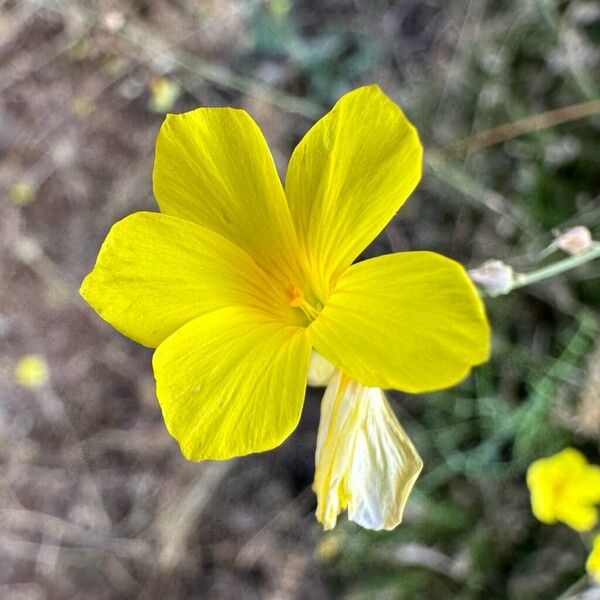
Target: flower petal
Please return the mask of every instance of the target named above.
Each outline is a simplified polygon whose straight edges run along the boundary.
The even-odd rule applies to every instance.
[[[293,309],[286,310],[285,303],[276,301],[277,290],[272,290],[270,280],[246,253],[219,235],[205,228],[174,217],[148,212],[138,212],[114,224],[100,250],[95,267],[81,285],[81,294],[100,316],[125,335],[147,346],[154,347],[187,322],[205,313],[233,304],[256,306],[280,315],[282,319],[293,319]]]
[[[580,532],[584,532],[589,531],[594,528],[598,521],[598,511],[595,506],[583,503],[570,505],[562,504],[556,507],[556,519],[566,524],[574,530]]]
[[[153,180],[155,193],[161,212],[188,220],[213,230],[242,248],[263,267],[286,280],[290,280],[290,272],[297,268],[288,262],[297,252],[297,242],[283,189],[267,144],[258,126],[245,111],[228,108],[200,108],[186,113],[168,115],[161,128],[157,140]]]
[[[408,392],[423,392],[448,387],[463,379],[473,366],[486,360],[489,352],[489,328],[482,303],[464,269],[456,262],[437,254],[428,252],[405,252],[378,257],[353,265],[343,274],[316,321],[309,328],[312,343],[317,352],[341,370],[364,385],[373,387],[394,388]]]
[[[323,398],[317,444],[315,480],[313,486],[318,499],[317,518],[327,530],[334,527],[339,513],[347,507],[349,519],[366,528],[377,530],[394,528],[401,522],[405,504],[423,465],[422,461],[409,438],[400,425],[381,390],[377,388],[367,388],[338,373],[327,387]]]
[[[422,147],[415,129],[397,105],[393,102],[375,85],[355,89],[341,98],[332,110],[314,125],[296,148],[291,158],[286,179],[286,193],[299,240],[305,249],[313,270],[318,270],[321,278],[321,294],[326,295],[332,280],[341,270],[351,264],[358,255],[379,233],[412,192],[421,177],[422,163]]]
[[[168,430],[179,443],[183,454],[191,460],[224,459],[270,449],[278,445],[291,433],[298,423],[304,398],[310,348],[304,328],[284,326],[255,310],[239,307],[230,307],[203,316],[187,324],[164,341],[154,353],[153,362],[158,398]]]
[[[336,371],[335,367],[325,359],[313,350],[311,356],[308,373],[308,385],[320,387],[325,386],[330,382]]]
[[[600,534],[598,534],[594,537],[592,550],[587,559],[586,564],[586,569],[590,576],[592,576],[596,581],[596,582],[600,583]]]

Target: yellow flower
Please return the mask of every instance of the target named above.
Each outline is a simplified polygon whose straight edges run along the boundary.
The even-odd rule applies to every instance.
[[[589,464],[584,455],[574,448],[567,448],[547,458],[540,459],[531,464],[527,473],[527,484],[531,493],[532,510],[537,519],[545,523],[551,524],[561,521],[577,531],[588,531],[594,527],[598,519],[598,512],[595,505],[600,502],[600,467]]]
[[[48,366],[43,357],[35,354],[30,354],[22,357],[17,363],[15,369],[15,378],[18,384],[25,388],[34,389],[41,387],[48,380]]]
[[[319,443],[316,485],[321,518],[328,527],[335,522],[332,514],[346,506],[368,526],[391,527],[404,506],[380,508],[380,515],[365,516],[377,501],[403,503],[421,462],[377,387],[419,392],[449,387],[466,377],[472,367],[488,357],[489,330],[482,303],[462,266],[432,252],[403,252],[351,264],[395,214],[421,178],[422,148],[415,130],[398,107],[375,85],[349,92],[306,135],[292,154],[283,188],[262,133],[246,112],[228,108],[202,108],[183,114],[167,116],[157,139],[153,186],[161,213],[137,212],[114,225],[102,247],[95,267],[82,284],[81,294],[103,318],[128,337],[156,349],[153,359],[158,398],[167,427],[188,459],[224,459],[270,449],[280,444],[296,428],[302,408],[312,349],[346,375],[335,378],[331,370],[316,368],[317,376],[332,382],[325,396]],[[338,410],[350,413],[341,420]]]
[[[600,534],[597,534],[594,539],[592,551],[588,557],[586,564],[586,569],[589,574],[600,583]]]

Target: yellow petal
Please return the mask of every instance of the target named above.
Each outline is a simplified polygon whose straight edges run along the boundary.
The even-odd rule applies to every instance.
[[[178,218],[149,212],[139,212],[125,218],[113,226],[100,250],[95,267],[82,283],[81,294],[100,316],[125,335],[147,346],[154,347],[180,327],[192,319],[213,310],[234,304],[245,304],[271,310],[285,318],[293,318],[293,310],[277,299],[277,290],[271,290],[269,279],[246,253],[214,232]]]
[[[162,126],[157,139],[153,180],[155,193],[161,212],[188,220],[213,230],[242,248],[263,267],[272,272],[285,283],[297,269],[289,262],[297,253],[297,242],[282,186],[271,155],[260,129],[245,111],[228,108],[201,108],[182,114],[169,114]]]
[[[582,454],[583,461],[579,469],[574,468],[569,471],[570,475],[563,500],[557,508],[557,518],[578,532],[590,531],[598,522],[598,510],[596,506],[600,501],[600,467],[589,464]]]
[[[572,469],[572,483],[573,493],[579,498],[581,502],[594,505],[600,502],[600,466],[589,463],[582,453],[583,462],[580,466],[579,470]]]
[[[489,352],[489,328],[482,303],[464,269],[457,263],[440,255],[428,252],[407,252],[383,256],[353,265],[343,274],[316,321],[309,328],[312,343],[317,352],[341,370],[364,385],[372,387],[393,388],[409,392],[423,392],[452,386],[465,377],[473,366],[486,360]]]
[[[332,110],[314,125],[296,148],[291,158],[286,179],[286,193],[299,240],[305,248],[313,271],[318,271],[320,278],[320,295],[327,295],[331,282],[341,270],[351,264],[358,255],[379,233],[412,192],[421,177],[422,163],[422,148],[416,130],[406,118],[400,108],[383,93],[378,86],[372,85],[352,91],[341,98]]]
[[[310,350],[305,328],[283,326],[255,310],[238,307],[230,307],[205,315],[187,324],[164,341],[154,353],[153,365],[157,386],[157,394],[167,428],[180,445],[183,454],[191,460],[224,459],[270,449],[280,444],[296,428],[303,403]]]
[[[586,565],[586,569],[589,574],[593,577],[600,583],[600,534],[595,536],[593,544],[593,548],[587,560]]]
[[[367,388],[337,372],[324,393],[317,443],[315,478],[313,488],[318,498],[317,519],[328,529],[334,528],[339,513],[347,507],[349,519],[366,528],[375,530],[392,529],[401,522],[404,508],[411,490],[423,466],[420,458],[412,443],[398,422],[381,390],[377,388]]]
[[[529,466],[527,473],[527,484],[530,490],[532,511],[536,518],[540,521],[547,524],[557,523],[555,495],[555,486],[556,478],[549,476],[547,465],[544,459],[540,459]]]
[[[590,531],[594,527],[598,521],[598,512],[595,506],[587,504],[570,504],[572,505],[561,504],[556,509],[557,520],[563,522],[574,530],[580,532]]]

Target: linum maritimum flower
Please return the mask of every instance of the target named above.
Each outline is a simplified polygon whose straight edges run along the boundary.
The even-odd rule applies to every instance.
[[[527,483],[531,493],[532,510],[537,519],[545,523],[552,524],[560,521],[577,531],[588,531],[594,527],[599,519],[596,504],[600,503],[600,467],[589,463],[583,454],[574,448],[567,448],[556,454],[536,461],[530,465],[527,474]]]
[[[454,261],[430,252],[403,252],[351,264],[395,214],[421,178],[422,148],[415,130],[398,107],[375,85],[349,92],[309,130],[292,155],[283,187],[261,131],[246,112],[229,108],[202,108],[183,114],[167,116],[157,139],[153,186],[161,213],[135,212],[113,226],[101,248],[96,265],[82,285],[81,294],[103,318],[128,337],[156,349],[152,359],[158,398],[167,427],[189,460],[224,459],[273,448],[283,442],[300,420],[312,349],[318,354],[311,383],[330,382],[325,394],[318,440],[315,488],[319,500],[318,517],[328,529],[335,524],[338,513],[347,507],[352,519],[373,529],[392,528],[400,521],[406,498],[421,468],[421,459],[386,403],[381,387],[416,393],[444,388],[459,382],[488,355],[489,331],[482,304],[464,269]]]

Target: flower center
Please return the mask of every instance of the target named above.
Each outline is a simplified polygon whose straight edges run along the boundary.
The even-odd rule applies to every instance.
[[[317,309],[307,301],[301,288],[300,288],[295,284],[290,284],[285,290],[285,295],[289,303],[289,305],[295,308],[299,308],[312,323],[317,317],[321,308],[320,303]]]

